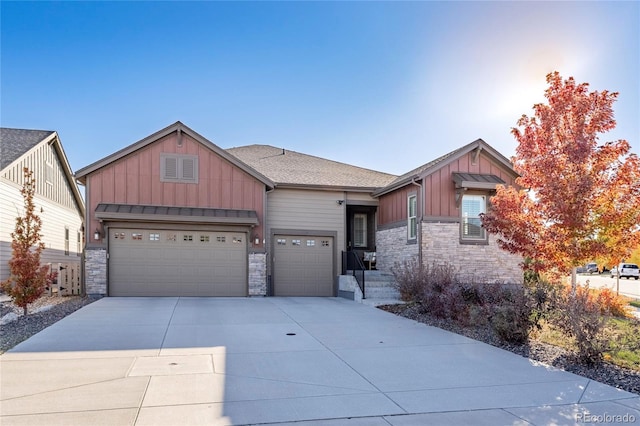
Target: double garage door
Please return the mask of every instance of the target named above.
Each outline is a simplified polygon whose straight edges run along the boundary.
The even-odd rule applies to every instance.
[[[276,235],[274,239],[273,258],[274,296],[334,296],[334,274],[333,261],[334,255],[333,238],[329,236]]]
[[[239,232],[211,232],[179,230],[119,229],[109,229],[109,295],[114,296],[247,296],[247,249],[246,234]]]

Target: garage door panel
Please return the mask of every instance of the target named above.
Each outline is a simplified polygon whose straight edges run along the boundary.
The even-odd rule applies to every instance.
[[[109,274],[110,296],[247,296],[247,258],[246,245],[242,243],[245,234],[234,232],[212,232],[173,230],[137,230],[115,229],[110,231],[109,250]],[[240,243],[233,243],[234,239]]]
[[[333,237],[319,237],[313,236],[279,235],[275,237],[274,256],[274,292],[276,296],[334,296],[333,259]]]

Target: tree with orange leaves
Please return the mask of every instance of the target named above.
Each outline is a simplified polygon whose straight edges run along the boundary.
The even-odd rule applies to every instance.
[[[16,305],[23,308],[23,313],[27,316],[27,306],[36,300],[44,293],[48,275],[48,267],[40,265],[41,254],[44,249],[44,244],[41,240],[40,230],[42,223],[40,218],[35,211],[34,197],[36,186],[32,171],[24,167],[24,184],[21,191],[24,201],[24,216],[17,217],[15,229],[12,234],[12,257],[9,261],[10,273],[9,279],[1,283],[1,287],[12,299]]]
[[[491,199],[492,207],[483,218],[483,226],[491,233],[497,234],[498,245],[510,252],[516,253],[532,260],[530,264],[537,272],[555,270],[563,274],[572,272],[572,287],[576,285],[575,268],[597,258],[616,263],[630,254],[640,241],[640,161],[637,155],[630,152],[630,145],[625,139],[599,144],[599,135],[611,130],[616,126],[612,106],[619,93],[609,91],[589,92],[587,83],[577,84],[572,77],[564,81],[557,71],[547,75],[546,103],[535,104],[533,117],[521,116],[512,132],[518,143],[513,167],[520,175],[516,182],[519,188],[501,186]]]

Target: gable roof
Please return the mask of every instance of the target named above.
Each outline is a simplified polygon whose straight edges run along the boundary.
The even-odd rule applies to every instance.
[[[4,169],[16,160],[24,155],[28,151],[49,136],[55,133],[54,131],[40,130],[17,129],[11,128],[0,128],[0,170]]]
[[[234,156],[230,154],[190,128],[179,121],[173,124],[104,158],[93,163],[77,171],[75,175],[77,180],[84,184],[86,183],[86,176],[96,171],[157,141],[162,138],[175,132],[187,134],[195,140],[218,155],[255,178],[269,187],[273,188],[274,184],[271,180],[261,173],[252,168]]]
[[[513,172],[514,176],[518,175],[513,169],[511,161],[501,154],[482,139],[478,139],[468,144],[450,152],[417,168],[410,171],[399,177],[389,184],[374,191],[372,195],[376,197],[383,195],[408,184],[415,180],[421,179],[449,163],[454,161],[474,150],[483,151],[487,153],[495,160]]]
[[[227,151],[274,181],[278,187],[307,188],[321,189],[326,188],[337,188],[369,192],[379,187],[387,185],[398,177],[397,176],[318,157],[267,145],[256,145],[229,148]]]
[[[75,181],[71,168],[58,135],[56,131],[7,128],[0,128],[0,171],[5,169],[32,149],[41,144],[50,143],[55,151],[75,201],[83,218],[85,211],[84,200]]]

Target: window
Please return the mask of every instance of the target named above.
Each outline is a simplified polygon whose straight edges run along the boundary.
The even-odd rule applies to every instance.
[[[322,246],[325,247],[329,247],[329,241],[327,240],[322,240],[321,243]]]
[[[161,166],[161,182],[198,183],[198,157],[191,155],[183,155],[164,153],[160,154]]]
[[[200,235],[200,242],[210,242],[210,236],[208,235]]]
[[[77,256],[81,256],[82,254],[82,236],[81,231],[77,231]]]
[[[160,234],[158,233],[150,233],[149,236],[149,240],[152,241],[159,241],[160,239]]]
[[[315,245],[315,240],[311,239],[308,239],[306,242],[307,247],[314,247]]]
[[[284,245],[282,246],[286,245],[286,239],[282,238],[278,238],[277,241],[277,245]]]
[[[407,210],[408,214],[408,240],[415,240],[417,237],[417,195],[412,195],[408,197],[408,206]]]
[[[53,185],[54,175],[54,170],[53,163],[47,161],[45,165],[45,182],[48,184]]]
[[[189,234],[184,234],[183,237],[183,241],[188,242],[194,241],[193,240],[193,235]]]
[[[224,243],[226,242],[226,236],[217,236],[216,239],[217,242]]]
[[[481,224],[480,214],[486,213],[486,196],[482,195],[463,195],[461,206],[461,238],[464,240],[484,240],[486,237],[486,233]]]
[[[143,234],[141,233],[132,233],[132,240],[142,240]]]
[[[362,213],[354,214],[354,247],[367,247],[367,215]]]
[[[64,238],[65,236],[64,247],[65,255],[68,256],[69,254],[69,243],[70,245],[69,237],[70,239],[69,228],[67,227],[65,227]]]
[[[301,240],[299,239],[292,239],[291,244],[294,246],[300,246],[301,244]]]

